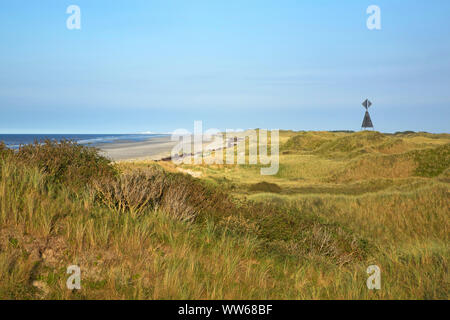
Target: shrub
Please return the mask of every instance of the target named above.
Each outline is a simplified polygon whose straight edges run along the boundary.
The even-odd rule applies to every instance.
[[[71,141],[64,140],[60,142],[47,140],[41,144],[37,142],[33,144],[21,146],[14,156],[15,160],[22,162],[29,166],[33,166],[37,167],[47,174],[49,179],[58,183],[62,183],[71,187],[78,188],[83,187],[95,179],[112,177],[117,174],[116,170],[109,160],[99,155],[97,149],[90,147],[83,146]]]
[[[133,214],[139,214],[150,206],[155,206],[161,199],[164,187],[164,177],[153,172],[138,170],[121,174],[117,179],[105,179],[94,181],[94,187],[98,194],[97,195],[101,202],[111,209],[115,209],[122,213],[129,212]]]
[[[264,182],[259,182],[261,183],[257,183],[250,186],[249,190],[252,191],[262,192],[275,193],[281,193],[282,191],[281,187],[276,184],[272,183]]]
[[[124,173],[117,178],[100,180],[94,185],[101,202],[110,208],[113,208],[121,213],[130,212],[134,214],[139,214],[148,209],[154,209],[159,208],[167,214],[183,221],[191,221],[202,215],[207,216],[220,216],[235,208],[229,197],[225,194],[210,186],[209,187],[200,181],[195,179],[188,175],[184,175],[179,173],[169,173],[158,167],[152,167],[145,170],[136,170]]]

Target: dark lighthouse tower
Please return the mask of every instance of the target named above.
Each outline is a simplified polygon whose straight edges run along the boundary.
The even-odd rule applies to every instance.
[[[370,107],[373,104],[367,99],[361,104],[364,106],[366,110],[362,125],[362,129],[366,130],[366,129],[370,128],[374,129],[374,128],[370,115],[368,111]]]

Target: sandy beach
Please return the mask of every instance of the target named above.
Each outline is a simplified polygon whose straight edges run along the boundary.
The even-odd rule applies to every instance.
[[[145,160],[159,160],[170,156],[172,148],[177,144],[177,141],[171,141],[171,136],[166,136],[162,137],[157,137],[149,139],[145,141],[135,142],[129,142],[107,143],[97,145],[103,155],[114,161]]]
[[[135,142],[133,141],[123,141],[112,143],[108,143],[98,144],[96,147],[100,149],[100,153],[113,161],[124,161],[147,160],[151,160],[156,161],[169,158],[171,155],[172,150],[180,141],[172,141],[170,136],[164,136],[162,137],[154,137],[144,141]],[[235,145],[236,142],[232,139],[228,139],[224,142],[220,136],[214,136],[211,141],[203,141],[203,152],[218,150]],[[202,156],[202,152],[195,154],[195,156]],[[194,149],[193,143],[191,147],[191,153]],[[193,154],[189,153],[184,156],[190,156]]]

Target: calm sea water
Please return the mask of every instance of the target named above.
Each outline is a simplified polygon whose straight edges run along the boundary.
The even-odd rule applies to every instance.
[[[94,146],[105,143],[117,143],[130,141],[134,142],[145,141],[152,138],[164,136],[163,134],[0,134],[0,141],[3,141],[9,148],[16,149],[21,145],[34,143],[36,141],[41,142],[48,139],[59,141],[64,140],[73,140],[80,144]]]

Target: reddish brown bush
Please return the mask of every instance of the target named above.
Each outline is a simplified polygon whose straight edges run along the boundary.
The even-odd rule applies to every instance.
[[[231,201],[225,194],[209,188],[199,181],[187,175],[170,173],[156,167],[145,170],[135,170],[121,174],[118,178],[101,180],[95,183],[95,188],[98,193],[99,200],[108,207],[117,210],[122,213],[129,212],[133,214],[139,214],[148,208],[161,208],[165,213],[184,221],[190,221],[200,216],[223,214],[234,207]]]

